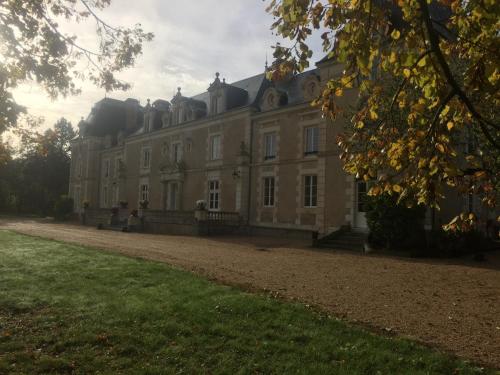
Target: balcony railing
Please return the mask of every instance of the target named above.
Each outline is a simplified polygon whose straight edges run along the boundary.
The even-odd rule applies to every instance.
[[[240,217],[238,213],[236,212],[213,211],[212,211],[208,211],[207,216],[207,221],[226,222],[237,223],[240,221]]]

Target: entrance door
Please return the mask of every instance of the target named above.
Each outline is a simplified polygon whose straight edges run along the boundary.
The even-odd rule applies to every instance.
[[[366,201],[368,185],[365,181],[356,181],[356,188],[354,213],[355,219],[354,226],[355,228],[366,229],[367,225],[365,213],[366,211]]]

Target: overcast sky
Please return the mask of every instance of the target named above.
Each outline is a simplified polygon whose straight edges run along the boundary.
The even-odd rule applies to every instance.
[[[141,0],[137,1],[121,0],[113,0],[112,5],[100,14],[103,19],[116,26],[130,26],[140,22],[146,31],[152,31],[155,35],[154,41],[144,45],[144,54],[138,60],[135,67],[124,72],[119,77],[132,84],[132,89],[126,92],[110,92],[106,96],[118,99],[137,98],[144,105],[147,98],[154,100],[159,98],[170,100],[179,85],[182,89],[182,93],[188,97],[206,90],[217,71],[230,83],[263,72],[266,56],[272,60],[272,46],[278,41],[269,29],[274,19],[264,11],[269,1],[255,0]],[[27,106],[30,114],[45,117],[45,127],[51,127],[59,117],[65,117],[76,126],[81,116],[86,118],[93,104],[105,96],[105,91],[85,82],[80,84],[83,94],[51,101],[47,96],[36,84],[24,85],[15,90],[15,98],[19,104]],[[94,39],[93,25],[67,25],[64,30],[78,35],[79,43],[91,49]],[[316,39],[316,53],[313,57],[314,62],[321,59],[319,43]]]

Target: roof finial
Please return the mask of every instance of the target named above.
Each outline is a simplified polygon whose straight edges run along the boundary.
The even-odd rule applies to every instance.
[[[227,83],[226,82],[226,79],[224,77],[223,79],[223,84]]]
[[[216,75],[216,79],[218,79],[220,75],[220,74],[221,73],[217,72],[214,74]]]
[[[177,90],[177,92],[178,90],[177,95],[181,95],[181,87],[178,87]]]

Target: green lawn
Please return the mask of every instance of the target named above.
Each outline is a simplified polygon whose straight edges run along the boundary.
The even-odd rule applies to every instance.
[[[219,285],[163,264],[116,255],[85,247],[67,244],[0,231],[0,373],[26,374],[49,373],[105,374],[124,373],[140,374],[201,373],[242,374],[267,373],[342,374],[463,374],[488,373],[462,361],[406,340],[382,337],[314,312],[299,304],[284,303],[268,297],[246,293],[235,288]]]

